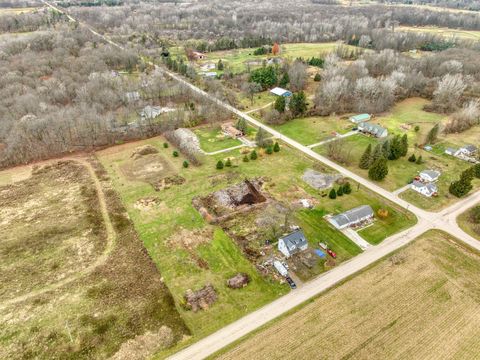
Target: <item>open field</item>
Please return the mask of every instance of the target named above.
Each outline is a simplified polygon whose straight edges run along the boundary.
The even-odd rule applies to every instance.
[[[39,9],[38,7],[20,7],[18,8],[0,8],[0,15],[8,15],[26,13],[35,11]]]
[[[261,65],[263,60],[273,57],[271,54],[263,55],[253,55],[255,48],[245,48],[207,53],[206,59],[198,62],[199,65],[211,62],[216,63],[221,59],[234,73],[240,73],[248,69],[247,62],[254,62],[249,66],[252,68]],[[293,60],[299,57],[306,58],[323,56],[327,53],[333,51],[338,45],[338,43],[333,42],[331,43],[303,43],[281,44],[281,52],[278,56],[285,59]]]
[[[396,27],[396,31],[401,31],[414,32],[427,33],[444,36],[444,37],[471,40],[476,40],[476,41],[480,40],[480,31],[468,30],[456,29],[437,27],[420,27],[402,26]]]
[[[228,137],[223,134],[220,127],[214,126],[216,127],[200,127],[195,129],[194,132],[200,140],[200,145],[203,151],[208,152],[212,152],[225,149],[243,144],[239,140]]]
[[[279,131],[285,135],[299,142],[304,145],[310,145],[332,138],[334,132],[341,134],[348,133],[354,126],[352,123],[339,117],[320,117],[315,117],[300,118],[293,120],[281,125],[272,126],[275,130]]]
[[[172,148],[163,149],[163,138],[155,138],[150,140],[118,146],[99,152],[98,156],[111,176],[115,188],[120,194],[141,238],[161,272],[187,325],[196,339],[212,332],[232,321],[285,293],[289,288],[268,277],[262,277],[248,257],[241,249],[240,242],[231,237],[237,227],[243,232],[257,229],[255,213],[242,215],[232,228],[224,229],[217,225],[209,225],[192,205],[192,197],[205,196],[213,192],[238,183],[246,178],[268,177],[264,191],[273,199],[279,199],[283,205],[298,204],[300,198],[310,198],[316,202],[315,210],[295,210],[293,218],[295,223],[303,227],[313,247],[317,247],[320,240],[319,229],[329,235],[329,241],[339,254],[339,262],[359,254],[359,249],[349,240],[329,226],[323,218],[323,214],[346,210],[358,204],[369,203],[375,208],[385,207],[389,209],[396,226],[380,221],[375,225],[382,229],[382,234],[391,234],[414,223],[414,219],[401,213],[384,199],[380,199],[365,189],[357,190],[354,184],[352,194],[332,201],[300,180],[306,169],[313,168],[319,171],[330,171],[283,145],[281,152],[269,156],[259,151],[259,160],[243,163],[240,150],[206,157],[202,166],[182,168],[183,159],[171,157]],[[122,169],[133,161],[130,157],[134,149],[143,144],[149,144],[155,147],[169,170],[168,175],[181,177],[184,181],[156,192],[149,182],[142,179],[126,178]],[[196,290],[207,283],[213,284],[218,293],[218,300],[206,311],[191,312],[183,307],[183,296],[187,289]],[[226,288],[225,281],[239,270],[249,274],[252,280],[249,285],[239,291]],[[216,161],[232,157],[234,166],[220,171],[215,169]],[[139,205],[139,200],[156,197],[156,205],[146,208]],[[189,246],[178,244],[179,235],[192,240]],[[319,266],[312,274],[305,274],[307,278],[326,270],[328,267]],[[264,237],[261,242],[249,242],[252,248],[264,245]]]
[[[126,341],[141,336],[156,340],[155,346],[145,349],[148,353],[172,345],[188,333],[158,272],[144,251],[114,191],[107,188],[107,180],[99,180],[102,169],[81,159],[34,167],[30,178],[26,173],[27,167],[20,167],[17,175],[14,168],[0,173],[1,182],[0,191],[0,271],[2,278],[0,285],[0,358],[17,359],[33,358],[40,359],[63,358],[87,359],[108,357],[115,354]],[[132,351],[131,346],[121,350],[127,356]],[[13,183],[7,184],[7,179],[11,179]],[[148,330],[152,333],[144,336]]]
[[[480,240],[480,223],[476,223],[472,220],[471,215],[473,211],[474,207],[466,211],[457,218],[457,222],[462,229],[467,233],[472,236],[475,237]],[[480,204],[477,204],[476,208],[480,207]]]
[[[376,264],[352,279],[327,292],[298,310],[277,320],[218,355],[217,359],[291,359],[308,358],[359,359],[376,358],[401,359],[476,358],[480,351],[478,339],[480,315],[479,307],[480,301],[480,256],[443,233],[430,231],[410,245]]]

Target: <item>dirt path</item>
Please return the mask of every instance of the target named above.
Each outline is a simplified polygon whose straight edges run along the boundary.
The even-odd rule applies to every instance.
[[[86,167],[91,177],[94,182],[94,186],[96,190],[103,221],[106,229],[107,241],[104,252],[89,266],[76,274],[61,280],[53,284],[47,286],[41,289],[34,290],[18,297],[0,303],[0,310],[10,305],[27,300],[31,298],[57,289],[79,279],[84,276],[89,274],[95,270],[99,266],[105,263],[113,249],[116,241],[116,234],[108,212],[106,201],[102,186],[91,164],[84,159],[80,158],[67,157],[60,160],[68,160],[76,162]],[[45,164],[59,161],[60,159],[45,162]]]

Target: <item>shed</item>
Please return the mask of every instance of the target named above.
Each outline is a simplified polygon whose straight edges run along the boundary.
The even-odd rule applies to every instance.
[[[374,215],[373,209],[368,205],[363,205],[358,207],[357,207],[340,214],[331,217],[327,220],[336,228],[339,229],[343,229],[349,227],[358,225],[369,220],[373,219]]]
[[[278,96],[288,97],[292,96],[292,92],[289,92],[291,91],[278,87],[276,87],[272,89],[271,88],[270,93],[271,93]]]
[[[289,257],[299,252],[306,250],[308,247],[308,243],[306,238],[302,230],[299,229],[287,235],[280,238],[278,242],[278,250],[288,258]]]
[[[362,114],[360,114],[352,116],[349,118],[351,122],[356,123],[354,124],[359,124],[363,122],[369,121],[371,119],[371,115],[366,113]]]

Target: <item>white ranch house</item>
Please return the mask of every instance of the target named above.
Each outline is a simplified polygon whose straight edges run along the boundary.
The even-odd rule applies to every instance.
[[[340,230],[344,229],[348,227],[354,227],[371,221],[374,217],[374,212],[370,205],[363,205],[358,207],[357,207],[340,214],[328,218],[328,221],[336,228]]]
[[[366,122],[365,122],[358,124],[358,130],[361,132],[372,135],[378,138],[384,138],[388,136],[388,130],[385,128],[379,125]]]

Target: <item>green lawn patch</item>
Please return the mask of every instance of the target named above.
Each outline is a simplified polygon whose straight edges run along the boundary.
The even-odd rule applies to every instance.
[[[328,139],[333,137],[335,133],[344,134],[351,130],[355,126],[347,120],[343,120],[338,117],[320,117],[316,117],[298,118],[281,125],[273,126],[273,128],[285,135],[299,142],[304,145],[311,145]]]
[[[200,142],[201,149],[207,152],[212,152],[221,150],[226,149],[237,146],[242,144],[238,139],[234,139],[223,134],[219,126],[214,126],[212,127],[203,127],[195,129],[194,132],[197,136]]]

